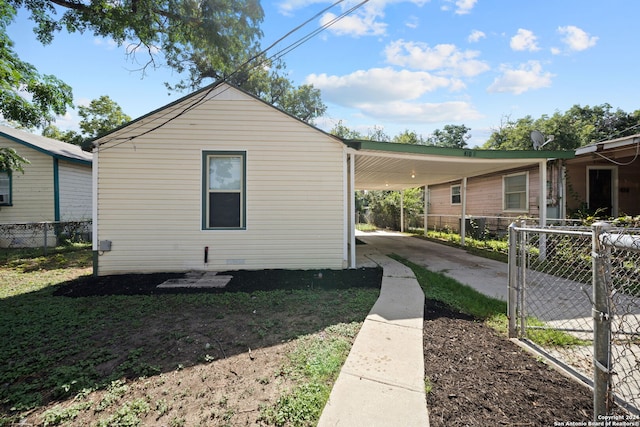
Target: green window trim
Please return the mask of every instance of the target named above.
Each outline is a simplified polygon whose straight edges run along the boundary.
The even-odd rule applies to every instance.
[[[0,206],[12,206],[13,204],[12,197],[13,193],[12,184],[12,175],[11,171],[0,171]]]
[[[246,230],[246,160],[247,156],[245,151],[202,151],[202,230]]]

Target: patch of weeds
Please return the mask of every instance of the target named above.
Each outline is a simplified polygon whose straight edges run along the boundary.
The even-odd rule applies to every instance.
[[[99,403],[95,410],[97,412],[103,411],[119,400],[123,396],[126,394],[129,388],[123,380],[115,380],[108,386],[107,391]]]
[[[149,412],[150,407],[147,401],[141,398],[132,401],[124,403],[114,414],[107,418],[99,421],[97,425],[99,427],[112,427],[116,426],[121,427],[135,427],[141,424],[140,416]]]
[[[160,400],[155,403],[155,409],[157,413],[158,413],[157,418],[158,419],[165,415],[169,412],[170,408],[165,398]]]
[[[183,418],[175,417],[170,421],[169,426],[172,427],[182,427],[186,425],[186,420]]]
[[[539,345],[545,347],[563,347],[584,346],[588,346],[592,344],[592,341],[580,339],[566,332],[551,328],[546,327],[544,322],[534,318],[529,318],[527,322],[527,338]]]
[[[351,347],[354,338],[362,323],[355,323],[348,324],[339,324],[328,327],[321,333],[300,338],[294,350],[289,356],[291,365],[282,371],[289,377],[300,384],[279,398],[274,406],[265,406],[261,408],[261,419],[268,423],[278,425],[312,426],[316,424],[329,397],[332,385],[338,375]]]
[[[425,376],[424,382],[425,392],[427,394],[431,393],[433,389],[433,384],[429,378]]]
[[[44,426],[56,426],[74,420],[80,413],[80,412],[88,410],[92,406],[92,402],[82,402],[73,405],[67,408],[57,406],[43,413],[42,418]]]

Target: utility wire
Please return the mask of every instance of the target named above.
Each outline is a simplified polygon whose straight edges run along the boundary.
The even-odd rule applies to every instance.
[[[264,49],[244,62],[239,66],[229,75],[210,85],[210,88],[187,105],[182,108],[178,113],[167,118],[161,123],[136,135],[125,137],[114,137],[102,142],[98,146],[98,151],[103,151],[107,149],[114,148],[120,145],[150,133],[162,127],[203,103],[210,99],[209,96],[220,84],[239,72],[249,64],[267,53],[271,49],[291,35],[332,8],[345,1],[343,0],[338,0],[291,30]],[[317,28],[308,34],[289,45],[275,54],[262,60],[248,68],[247,72],[250,72],[256,68],[271,60],[281,58],[345,17],[364,5],[370,0],[364,0],[337,16],[333,19]],[[110,146],[100,149],[100,146],[116,141],[120,141]],[[147,124],[141,118],[138,128]],[[227,89],[224,89],[213,97],[223,94]],[[163,117],[165,117],[171,113],[167,112]],[[154,120],[159,120],[161,117]]]

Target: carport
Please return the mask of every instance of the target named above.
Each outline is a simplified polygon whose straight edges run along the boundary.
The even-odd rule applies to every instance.
[[[393,190],[400,191],[410,188],[425,187],[425,224],[427,224],[428,206],[427,198],[429,185],[461,180],[461,218],[466,217],[466,186],[468,178],[535,164],[539,166],[540,187],[546,193],[547,170],[546,165],[548,160],[574,158],[574,151],[520,150],[484,150],[449,148],[430,146],[379,142],[360,140],[346,140],[346,171],[345,190],[350,197],[345,214],[346,218],[348,241],[345,246],[349,251],[348,257],[350,268],[355,268],[355,227],[356,223],[355,190]],[[540,209],[540,222],[546,222],[546,209]],[[461,238],[464,245],[465,221],[461,221]]]

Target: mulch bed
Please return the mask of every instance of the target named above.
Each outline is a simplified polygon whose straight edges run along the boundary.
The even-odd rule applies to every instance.
[[[62,284],[53,294],[59,296],[78,297],[109,295],[138,295],[243,292],[264,291],[278,289],[342,289],[353,288],[380,287],[382,272],[382,268],[362,268],[345,270],[294,270],[272,269],[253,271],[245,270],[221,272],[217,274],[232,276],[231,281],[223,288],[156,288],[160,284],[167,280],[183,278],[186,274],[180,273],[127,274],[104,276],[87,276]]]
[[[433,388],[426,397],[431,427],[448,426],[552,426],[572,422],[578,424],[593,421],[593,398],[589,389],[546,365],[492,329],[468,316],[453,311],[441,303],[427,300],[425,305],[424,344],[425,374]]]

